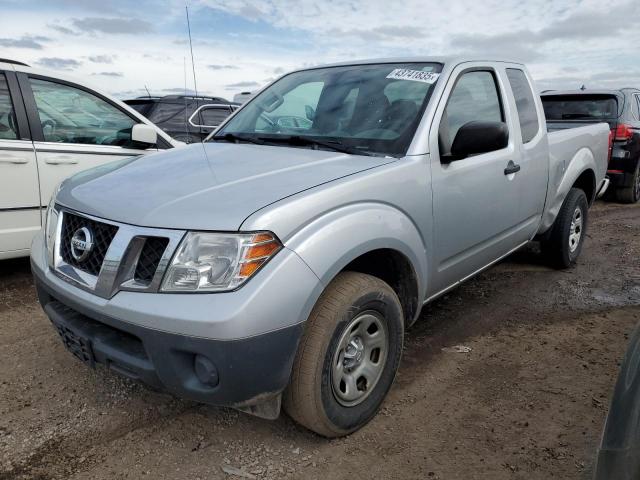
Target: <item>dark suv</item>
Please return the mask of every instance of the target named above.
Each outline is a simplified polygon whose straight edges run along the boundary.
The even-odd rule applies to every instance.
[[[624,88],[617,90],[599,90],[547,91],[542,93],[542,99],[549,130],[560,129],[583,123],[606,122],[610,125],[610,159],[607,174],[611,182],[610,187],[618,201],[625,203],[634,203],[640,201],[640,89],[632,88]]]
[[[238,108],[239,104],[217,97],[171,95],[158,97],[147,96],[123,101],[128,105],[135,109],[175,139],[187,143],[200,142],[219,125],[234,111]]]

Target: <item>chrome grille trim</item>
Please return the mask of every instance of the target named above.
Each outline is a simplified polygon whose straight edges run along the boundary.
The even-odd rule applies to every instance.
[[[186,232],[182,230],[173,230],[135,226],[111,221],[58,206],[59,215],[56,230],[52,271],[60,278],[80,288],[107,299],[112,297],[119,291],[157,292],[165,272],[174,253]],[[65,214],[70,214],[119,227],[106,253],[103,263],[97,276],[83,271],[64,261],[61,255],[61,235]],[[137,264],[147,237],[162,237],[168,239],[168,244],[159,262],[155,273],[151,281],[147,283],[137,282],[134,277]]]

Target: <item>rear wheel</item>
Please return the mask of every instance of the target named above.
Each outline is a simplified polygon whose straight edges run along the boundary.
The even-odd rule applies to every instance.
[[[631,185],[628,187],[620,188],[616,189],[616,197],[619,202],[624,203],[637,203],[640,199],[640,161],[637,166],[633,175]]]
[[[401,305],[395,292],[384,281],[372,276],[354,272],[343,272],[336,277],[321,295],[311,314],[294,363],[292,378],[283,398],[285,410],[294,420],[315,432],[326,437],[335,437],[345,435],[359,429],[375,416],[394,380],[401,357],[404,329],[404,322]]]
[[[567,268],[575,263],[581,251],[586,234],[588,215],[588,203],[585,193],[580,189],[572,188],[567,195],[554,223],[548,239],[542,242],[542,249],[556,268]]]

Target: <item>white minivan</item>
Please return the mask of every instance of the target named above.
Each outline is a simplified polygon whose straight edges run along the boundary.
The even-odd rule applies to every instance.
[[[47,205],[54,189],[63,179],[80,171],[112,161],[181,145],[126,104],[69,78],[31,68],[19,62],[0,59],[0,259],[28,256],[32,237],[40,229]]]

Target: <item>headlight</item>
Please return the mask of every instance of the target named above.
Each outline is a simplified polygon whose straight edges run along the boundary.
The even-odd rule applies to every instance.
[[[180,244],[166,273],[162,286],[162,291],[201,292],[228,291],[239,287],[254,274],[274,255],[283,247],[273,234],[267,232],[232,234],[197,232],[189,232]]]

